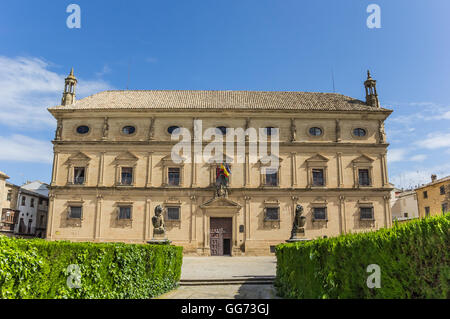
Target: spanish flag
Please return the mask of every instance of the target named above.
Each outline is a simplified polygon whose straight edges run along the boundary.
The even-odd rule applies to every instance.
[[[222,162],[220,169],[223,171],[225,176],[228,177],[230,176],[231,172],[231,170],[229,166],[227,165],[229,164],[225,164],[225,166]]]

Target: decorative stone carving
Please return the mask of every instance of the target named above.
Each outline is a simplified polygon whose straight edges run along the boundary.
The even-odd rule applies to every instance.
[[[153,232],[153,236],[152,240],[148,241],[149,244],[169,244],[170,242],[166,237],[165,225],[164,220],[163,213],[164,209],[161,205],[157,205],[154,210],[155,214],[152,218]]]
[[[290,239],[286,241],[289,242],[304,241],[309,239],[307,239],[303,237],[305,233],[304,226],[306,222],[306,217],[302,215],[303,213],[303,206],[302,206],[298,204],[296,207],[294,221]]]
[[[154,229],[154,237],[156,237],[156,235],[165,235],[164,220],[163,216],[162,215],[163,209],[159,204],[155,209],[155,216],[152,217],[152,222]]]
[[[218,179],[216,183],[216,190],[215,197],[224,197],[224,198],[228,197],[228,187],[225,181],[221,181],[221,179]]]
[[[63,129],[62,121],[63,120],[59,119],[57,121],[57,127],[55,133],[55,140],[59,141],[60,139],[61,141],[62,133],[62,127]]]
[[[109,130],[108,118],[106,116],[104,119],[104,123],[102,133],[102,137],[103,139],[107,139]]]
[[[150,122],[149,131],[148,139],[150,140],[154,140],[154,125],[155,119],[156,118],[152,117]]]
[[[379,143],[385,143],[386,141],[386,136],[384,127],[384,123],[383,120],[379,120]]]
[[[296,141],[296,137],[297,131],[295,123],[295,119],[291,119],[291,142],[295,142]]]
[[[340,120],[338,119],[336,119],[336,142],[340,142],[341,140],[341,133]]]

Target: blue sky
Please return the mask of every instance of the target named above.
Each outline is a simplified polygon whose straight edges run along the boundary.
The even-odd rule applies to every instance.
[[[11,176],[10,181],[20,184],[28,180],[50,181],[52,154],[51,140],[54,135],[55,122],[45,108],[59,104],[65,77],[73,65],[79,81],[78,98],[106,89],[179,89],[282,90],[333,92],[332,73],[334,73],[336,92],[364,100],[363,82],[369,67],[378,83],[381,104],[395,111],[386,124],[387,137],[391,144],[388,155],[390,181],[402,187],[428,182],[432,172],[442,176],[450,174],[450,59],[449,18],[450,0],[418,1],[334,1],[266,0],[188,1],[177,0],[153,1],[92,1],[16,0],[0,2],[0,170]],[[366,27],[367,7],[372,2],[381,7],[381,29],[370,29]],[[81,29],[68,29],[66,8],[71,2],[81,6]]]

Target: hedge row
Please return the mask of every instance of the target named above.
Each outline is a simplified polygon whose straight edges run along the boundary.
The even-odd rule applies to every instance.
[[[450,278],[450,213],[444,216],[427,218],[373,232],[343,235],[338,237],[290,244],[283,244],[276,247],[277,265],[277,275],[276,284],[279,295],[288,298],[416,298],[450,298],[449,286]],[[368,288],[367,278],[372,275],[373,271],[367,272],[367,267],[372,264],[380,266],[381,280],[380,288]]]
[[[182,247],[159,245],[123,244],[119,243],[76,243],[64,241],[48,241],[37,239],[30,240],[16,239],[0,236],[0,298],[43,298],[47,299],[60,298],[92,298],[101,299],[150,298],[161,294],[174,288],[180,279],[182,259]]]

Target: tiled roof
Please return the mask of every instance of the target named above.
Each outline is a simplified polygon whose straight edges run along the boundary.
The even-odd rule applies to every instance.
[[[49,110],[106,109],[203,109],[268,110],[306,110],[329,111],[370,111],[375,112],[390,111],[382,108],[375,108],[367,105],[362,101],[341,94],[331,93],[293,92],[265,91],[209,91],[175,90],[169,91],[161,90],[147,91],[128,90],[126,91],[104,91],[79,100],[71,105],[50,107]]]
[[[416,188],[416,190],[433,185],[443,182],[448,181],[450,181],[450,175],[445,177],[444,177],[440,179],[438,179],[433,182],[428,183],[420,186],[421,187]]]

